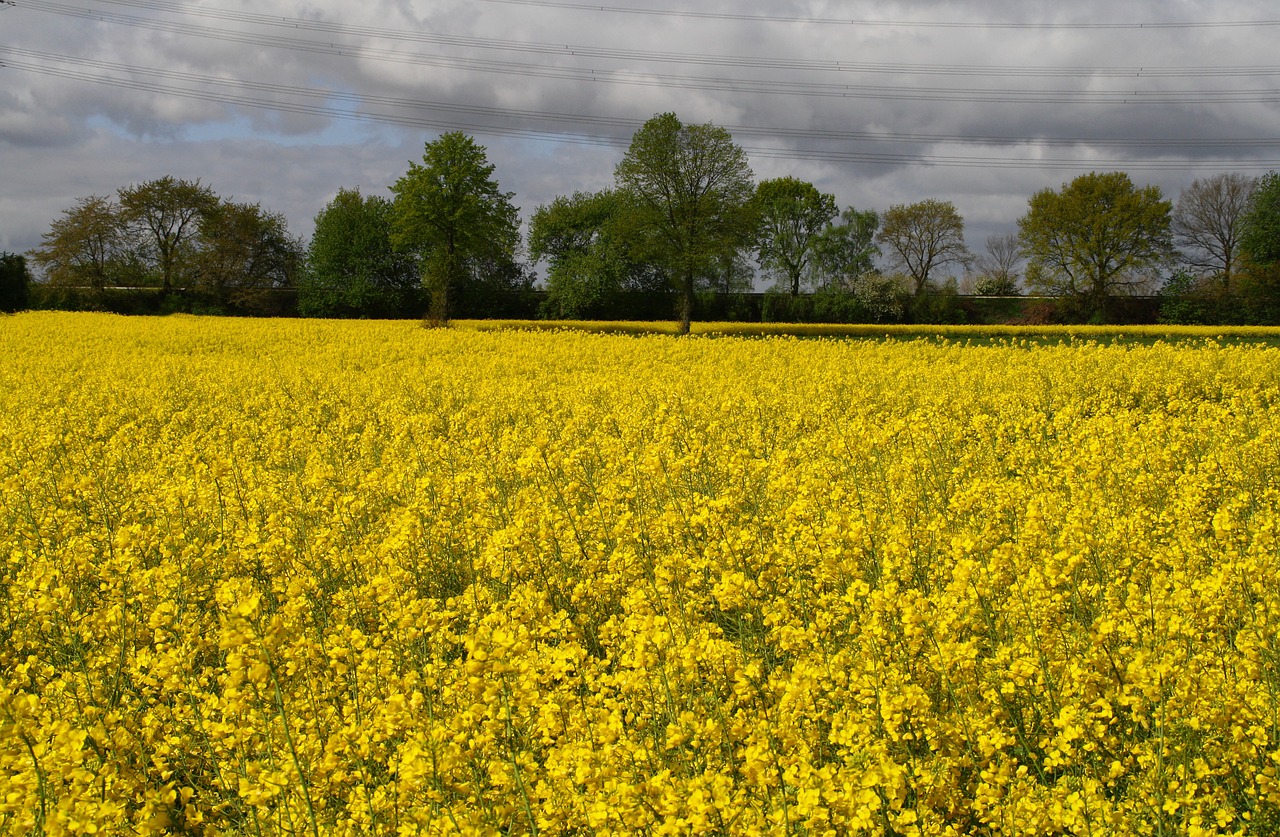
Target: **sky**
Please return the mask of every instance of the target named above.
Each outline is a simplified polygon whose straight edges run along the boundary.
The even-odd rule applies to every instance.
[[[1155,184],[1173,201],[1196,178],[1229,171],[1257,175],[1280,168],[1280,11],[1273,0],[918,0],[914,2],[809,0],[303,0],[0,0],[0,250],[26,253],[77,200],[167,176],[200,181],[224,198],[252,202],[284,215],[293,234],[309,238],[315,216],[342,187],[382,196],[441,132],[461,129],[486,147],[496,178],[525,218],[557,196],[608,188],[632,134],[655,113],[675,112],[684,122],[724,126],[747,152],[756,180],[794,175],[834,195],[840,206],[879,210],[927,199],[952,201],[964,218],[966,242],[980,254],[989,236],[1013,233],[1031,195],[1091,171],[1126,171],[1138,185]]]

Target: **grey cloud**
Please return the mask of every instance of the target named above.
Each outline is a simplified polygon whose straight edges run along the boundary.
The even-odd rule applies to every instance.
[[[1220,75],[1128,79],[1096,69],[1271,66],[1275,27],[1153,29],[928,27],[744,21],[731,16],[834,18],[849,15],[849,4],[826,0],[701,2],[695,10],[728,18],[622,14],[474,0],[388,0],[365,4],[267,2],[244,7],[256,14],[344,24],[347,30],[297,31],[226,17],[227,5],[192,4],[213,16],[181,16],[87,0],[77,6],[189,26],[217,37],[69,18],[20,6],[0,11],[0,62],[6,46],[188,74],[189,78],[114,74],[123,84],[106,86],[6,67],[0,102],[0,152],[7,188],[0,202],[0,249],[29,249],[56,215],[80,197],[160,176],[200,177],[220,193],[286,213],[294,232],[309,234],[312,217],[341,186],[383,193],[438,131],[450,126],[465,128],[488,147],[503,188],[514,192],[525,216],[558,194],[606,186],[634,126],[667,109],[687,120],[766,129],[774,135],[736,132],[759,178],[789,174],[810,179],[845,205],[879,209],[928,197],[953,200],[967,218],[974,248],[991,232],[1011,232],[1031,193],[1091,169],[1130,169],[1135,181],[1159,184],[1171,198],[1196,176],[1222,169],[1259,173],[1279,157],[1280,113],[1275,102],[1201,101],[1138,106],[1089,100],[1126,90],[1274,90],[1274,78]],[[980,23],[1100,23],[1259,20],[1275,17],[1268,0],[1059,4],[1051,10],[1021,2],[936,1],[863,6],[857,13],[878,21]],[[419,36],[454,36],[543,45],[544,53],[414,40]],[[126,87],[129,82],[176,84],[215,95],[211,102]],[[554,131],[589,135],[606,145],[537,140],[511,131]],[[724,56],[718,65],[645,60],[635,52]],[[818,69],[811,63],[836,61],[899,66],[892,73]],[[972,144],[976,137],[1094,141],[1090,144]],[[1039,75],[973,75],[973,67],[1037,67]],[[344,121],[324,108],[379,114],[381,123]],[[1021,168],[996,164],[1020,158],[1065,160],[1066,164]],[[637,0],[628,7],[683,9],[668,0]],[[307,38],[317,51],[281,48],[285,39]],[[343,91],[352,100],[300,95],[321,90]],[[276,103],[276,110],[232,102],[236,98]],[[937,142],[905,142],[903,135],[938,135]],[[212,75],[229,83],[216,89],[198,80]],[[588,47],[591,55],[572,54],[554,45]],[[1167,157],[1178,169],[1142,166]],[[539,118],[539,114],[579,114],[586,119]],[[257,85],[297,87],[294,93]]]

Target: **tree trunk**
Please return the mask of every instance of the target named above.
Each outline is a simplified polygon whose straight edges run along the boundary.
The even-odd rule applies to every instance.
[[[694,285],[693,276],[690,274],[685,276],[682,285],[681,319],[680,334],[686,335],[690,334],[693,305]]]
[[[453,253],[446,252],[440,256],[430,256],[427,261],[425,278],[429,296],[429,308],[424,322],[430,326],[446,326],[449,321],[449,303],[450,287],[453,281],[455,257]]]

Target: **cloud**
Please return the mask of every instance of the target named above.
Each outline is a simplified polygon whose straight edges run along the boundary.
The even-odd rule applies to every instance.
[[[33,0],[1,9],[0,156],[6,185],[0,197],[0,248],[21,251],[36,245],[52,219],[80,198],[166,175],[201,179],[222,194],[285,213],[295,234],[309,235],[312,218],[341,186],[381,193],[441,130],[464,129],[488,147],[503,189],[513,191],[525,217],[558,194],[607,187],[630,134],[648,117],[670,109],[687,121],[730,125],[760,178],[789,174],[811,180],[845,205],[878,209],[931,197],[954,202],[966,219],[975,250],[990,233],[1012,231],[1032,192],[1090,170],[1127,169],[1138,183],[1156,183],[1172,198],[1196,176],[1229,169],[1255,174],[1277,165],[1280,112],[1274,91],[1272,45],[1279,27],[1223,25],[1275,17],[1267,1],[1118,4],[1091,0],[1045,8],[1012,2],[887,2],[859,10],[860,22],[848,22],[848,4],[819,0],[781,2],[706,0],[691,8],[668,0],[633,0],[630,13],[600,11],[600,5],[538,0],[391,0],[362,4],[196,0],[179,3],[96,0],[57,4]]]

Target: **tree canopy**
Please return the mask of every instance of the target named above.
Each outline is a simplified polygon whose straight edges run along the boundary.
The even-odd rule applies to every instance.
[[[613,189],[592,193],[577,192],[570,196],[561,196],[535,210],[529,225],[529,254],[534,259],[547,261],[546,289],[547,293],[546,310],[554,317],[576,318],[598,314],[626,292],[658,292],[667,286],[665,274],[653,264],[636,259],[627,230],[628,208],[624,194]]]
[[[22,255],[0,250],[0,312],[10,313],[24,309],[28,305],[29,277],[26,260]]]
[[[1019,291],[1019,268],[1023,259],[1017,236],[1013,234],[990,235],[986,241],[986,251],[975,259],[975,265],[978,275],[974,285],[974,292],[981,295],[1002,296],[1018,295]]]
[[[309,316],[386,316],[404,310],[420,282],[419,269],[413,254],[392,248],[392,204],[389,199],[374,195],[364,196],[356,189],[340,189],[337,194],[315,217],[315,228],[307,251],[306,268],[299,283],[299,311]]]
[[[185,181],[167,176],[119,190],[118,194],[122,220],[133,227],[133,238],[148,254],[158,273],[165,293],[186,285],[194,275],[192,271],[194,247],[202,220],[217,207],[219,201],[213,190],[197,181]]]
[[[76,205],[64,211],[61,217],[53,221],[48,232],[43,235],[41,246],[31,251],[31,258],[52,285],[84,287],[100,292],[108,285],[128,284],[123,278],[129,265],[136,263],[136,252],[129,237],[120,207],[108,197],[91,195],[78,200]]]
[[[195,264],[198,285],[209,293],[222,305],[247,301],[267,289],[291,286],[303,257],[303,243],[288,232],[286,221],[282,215],[264,210],[260,204],[223,201],[206,212],[199,229],[198,246]]]
[[[486,149],[462,132],[450,132],[426,143],[421,164],[410,162],[410,169],[390,188],[395,195],[392,214],[392,240],[401,250],[418,253],[423,269],[423,281],[431,295],[430,319],[447,323],[451,313],[450,297],[475,283],[501,276],[514,262],[519,240],[518,210],[510,203],[514,193],[502,193],[493,175],[495,166],[487,161]]]
[[[821,287],[851,287],[858,279],[875,271],[875,260],[883,254],[875,239],[880,220],[879,214],[873,210],[859,210],[848,206],[839,217],[825,228],[814,243],[814,271],[816,275],[815,284]]]
[[[920,296],[930,289],[935,271],[949,265],[966,265],[972,257],[963,239],[964,221],[952,202],[929,199],[912,204],[893,206],[883,214],[876,241],[887,247],[895,265],[905,271],[912,283],[913,294]]]
[[[1260,267],[1280,264],[1280,173],[1273,171],[1260,178],[1253,191],[1242,219],[1241,240],[1241,249],[1254,265]]]
[[[681,332],[689,332],[697,279],[716,275],[733,254],[748,243],[752,232],[748,206],[754,187],[745,152],[734,143],[728,130],[710,124],[685,125],[671,112],[652,117],[637,131],[615,172],[616,187],[626,195],[633,232],[642,260],[651,260],[665,271],[681,297]]]
[[[792,177],[783,177],[759,182],[752,201],[752,210],[756,220],[756,244],[759,264],[783,281],[793,296],[800,293],[801,280],[815,257],[818,240],[838,212],[834,195],[822,193],[811,183]]]
[[[1171,259],[1171,205],[1156,186],[1136,187],[1124,172],[1082,174],[1058,190],[1044,189],[1030,198],[1028,212],[1018,221],[1020,242],[1028,259],[1027,282],[1033,288],[1050,294],[1072,297],[1096,315],[1106,312],[1109,297],[1151,287],[1152,275]]]

